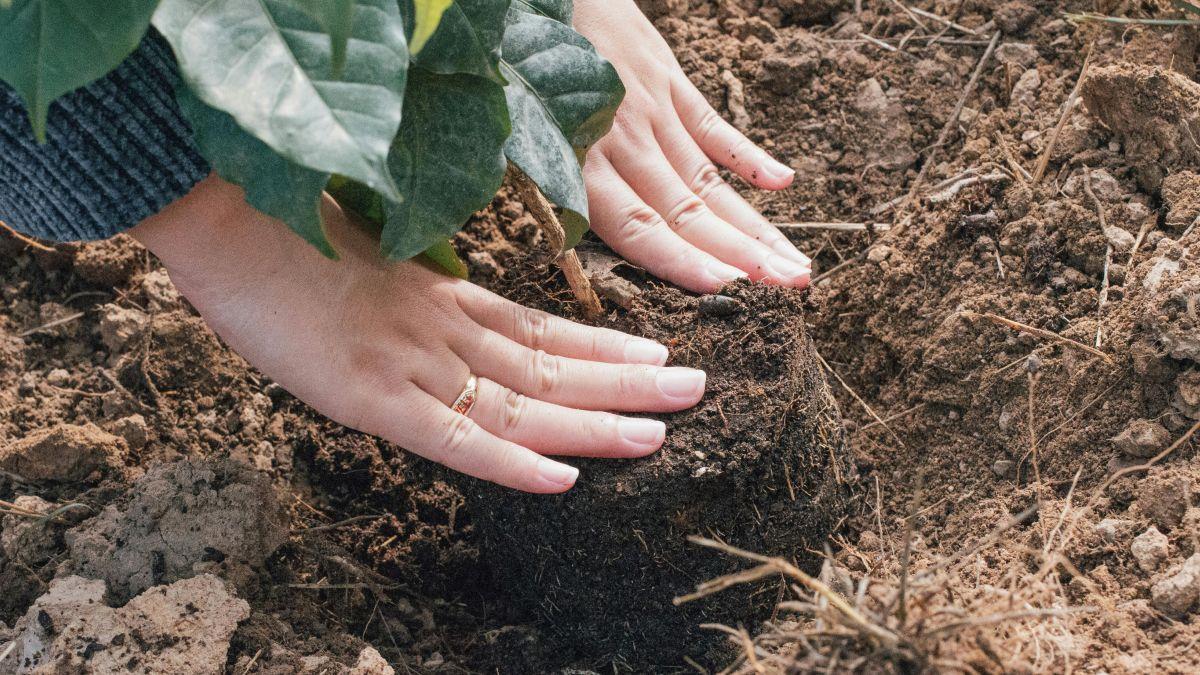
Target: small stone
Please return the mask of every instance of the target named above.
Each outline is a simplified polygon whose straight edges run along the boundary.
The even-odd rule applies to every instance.
[[[1171,531],[1180,525],[1190,503],[1190,478],[1185,475],[1167,475],[1149,476],[1143,479],[1138,486],[1138,493],[1135,502],[1137,510],[1161,530]]]
[[[1116,543],[1122,539],[1132,524],[1131,522],[1126,520],[1113,518],[1105,518],[1098,523],[1093,527],[1093,531],[1101,537],[1106,542],[1111,544]]]
[[[148,429],[146,421],[141,414],[133,414],[118,420],[111,425],[111,431],[116,435],[124,439],[131,449],[138,450],[145,446],[148,439]]]
[[[1027,357],[1025,363],[1026,370],[1031,373],[1036,373],[1040,371],[1043,365],[1043,359],[1035,353],[1030,353]]]
[[[1105,227],[1104,233],[1109,243],[1116,251],[1120,252],[1127,251],[1131,249],[1135,241],[1134,235],[1120,227],[1112,226]]]
[[[121,307],[115,304],[108,304],[103,307],[99,325],[101,340],[111,352],[119,352],[130,340],[144,331],[150,322],[148,315],[138,309]]]
[[[1130,550],[1140,568],[1147,573],[1153,573],[1169,555],[1169,539],[1152,524],[1146,531],[1134,538],[1131,544]]]
[[[1002,44],[995,50],[995,57],[1000,63],[1027,68],[1033,65],[1039,59],[1038,51],[1033,44],[1012,42]]]
[[[700,298],[698,302],[698,309],[701,315],[713,317],[727,317],[741,312],[744,308],[743,304],[737,299],[723,295],[707,295]]]
[[[890,258],[893,253],[892,248],[884,245],[879,245],[870,249],[867,254],[867,261],[878,264]]]
[[[1016,35],[1022,33],[1035,21],[1038,16],[1037,10],[1024,0],[1013,0],[999,5],[993,12],[993,19],[998,27],[1007,35]]]
[[[50,371],[46,377],[46,381],[50,384],[57,387],[66,387],[70,382],[70,375],[68,371],[60,368],[57,368]]]
[[[1200,371],[1193,370],[1180,375],[1176,381],[1176,393],[1172,401],[1172,406],[1182,414],[1194,420],[1200,420]]]
[[[167,272],[161,269],[150,272],[143,277],[141,287],[149,302],[150,308],[155,311],[167,311],[178,308],[180,304],[180,295],[171,281]]]
[[[1010,476],[1015,468],[1015,462],[1007,459],[1002,459],[994,462],[992,466],[992,471],[997,477],[1002,478]]]
[[[1040,72],[1035,68],[1026,69],[1014,85],[1010,95],[1010,104],[1022,106],[1030,110],[1035,109],[1037,102],[1037,97],[1041,84]]]
[[[1131,422],[1122,432],[1112,439],[1115,450],[1125,455],[1140,458],[1149,458],[1154,456],[1167,445],[1170,440],[1170,434],[1162,425],[1157,422],[1144,419],[1138,419]]]
[[[1063,187],[1063,192],[1069,196],[1080,198],[1086,197],[1085,184],[1085,176],[1090,170],[1090,182],[1092,191],[1100,201],[1115,201],[1121,199],[1125,194],[1119,183],[1113,176],[1103,169],[1081,169],[1069,177]]]
[[[1151,589],[1151,602],[1155,608],[1173,618],[1181,618],[1193,608],[1200,593],[1200,552],[1188,558],[1173,575],[1154,584]]]

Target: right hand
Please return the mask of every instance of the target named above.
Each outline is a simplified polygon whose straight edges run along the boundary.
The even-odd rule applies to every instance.
[[[179,289],[231,348],[298,398],[339,423],[378,436],[462,473],[528,492],[557,493],[572,488],[579,471],[544,455],[628,458],[656,452],[664,440],[665,426],[660,421],[618,416],[603,410],[665,412],[691,407],[703,396],[706,375],[700,370],[663,367],[668,351],[660,344],[607,329],[588,327],[516,305],[468,282],[436,273],[416,262],[386,263],[379,256],[376,243],[354,226],[330,199],[322,206],[329,235],[342,259],[330,262],[280,222],[255,211],[244,202],[241,190],[213,175],[178,201],[129,232],[161,259]],[[478,378],[478,400],[468,418],[449,409],[473,372]]]

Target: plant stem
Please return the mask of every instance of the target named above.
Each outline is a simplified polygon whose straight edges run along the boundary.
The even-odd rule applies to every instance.
[[[577,253],[573,250],[563,250],[565,245],[565,231],[548,201],[534,182],[516,167],[510,164],[508,176],[520,199],[540,226],[556,256],[556,263],[563,272],[577,300],[581,305],[586,316],[593,318],[600,316],[603,312],[602,304],[583,268]]]

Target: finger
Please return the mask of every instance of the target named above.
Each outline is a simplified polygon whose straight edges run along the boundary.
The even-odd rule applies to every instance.
[[[796,172],[773,158],[720,116],[684,74],[680,73],[671,79],[671,95],[678,115],[699,146],[711,159],[733,171],[758,188],[777,190],[789,187]]]
[[[647,205],[656,210],[683,239],[723,261],[747,272],[753,281],[763,280],[784,285],[795,286],[807,283],[811,269],[789,257],[778,254],[762,243],[716,216],[708,207],[704,200],[689,188],[658,147],[649,152],[629,144],[617,144],[610,149],[609,159],[619,175],[629,186],[639,186],[638,194]]]
[[[671,229],[659,214],[644,203],[618,175],[601,152],[592,152],[585,166],[585,183],[587,187],[592,228],[621,256],[653,274],[694,292],[705,293],[716,292],[727,283],[747,276],[744,272],[720,261],[687,242]]]
[[[641,363],[661,366],[668,359],[668,350],[662,345],[651,340],[635,337],[613,330],[586,326],[511,302],[478,287],[472,286],[465,290],[469,294],[462,306],[469,317],[481,325],[531,349],[538,349],[561,356],[612,363]]]
[[[656,133],[661,133],[659,141],[669,162],[692,192],[701,198],[715,214],[779,254],[789,258],[807,267],[811,267],[811,259],[798,249],[731,186],[722,179],[715,165],[705,155],[681,123],[668,124],[661,131],[656,128]]]
[[[430,460],[471,476],[527,492],[544,494],[564,492],[573,486],[578,476],[578,469],[544,457],[527,448],[492,435],[471,418],[454,412],[442,401],[414,386],[395,399],[390,416],[395,422],[404,421],[403,425],[392,423],[376,434]]]
[[[613,458],[627,458],[644,456],[658,450],[665,438],[665,425],[659,420],[621,417],[610,413],[579,410],[544,402],[525,396],[482,377],[478,382],[478,400],[469,414],[481,427],[497,436],[542,454]]]
[[[487,331],[464,350],[455,348],[475,374],[493,380],[534,399],[578,409],[599,410],[666,412],[684,409],[697,403],[703,395],[706,377],[703,371],[687,368],[669,368],[635,364],[608,364],[562,357],[524,347],[497,333]]]

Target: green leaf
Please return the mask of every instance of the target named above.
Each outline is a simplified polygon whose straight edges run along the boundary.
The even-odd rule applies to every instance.
[[[572,25],[573,15],[573,0],[513,0],[513,7],[528,12],[541,15],[550,18],[568,25]]]
[[[506,156],[531,178],[548,198],[565,211],[561,219],[567,234],[567,247],[574,246],[586,232],[588,206],[579,157],[611,128],[612,120],[624,94],[624,89],[614,68],[598,54],[589,42],[569,27],[545,16],[514,8],[509,14],[503,49],[502,73],[508,81],[505,90],[513,131],[505,147]]]
[[[158,0],[15,0],[4,5],[0,10],[0,78],[7,83],[24,99],[35,136],[39,142],[45,142],[47,114],[50,104],[57,98],[102,77],[115,68],[135,50],[148,28]]]
[[[386,217],[383,198],[372,189],[358,182],[343,176],[334,175],[330,179],[325,188],[342,209],[354,215],[378,237],[382,230]]]
[[[468,279],[469,271],[466,265],[458,255],[449,240],[440,240],[424,251],[422,255],[426,258],[440,267],[453,276],[464,279]]]
[[[453,0],[412,0],[414,7],[413,18],[414,26],[410,43],[410,52],[414,57],[418,54],[431,36],[435,33],[446,9],[452,4]]]
[[[415,65],[435,73],[448,74],[473,74],[503,83],[498,70],[498,66],[509,0],[455,0],[444,12],[436,31],[415,59]]]
[[[354,11],[354,0],[295,0],[310,16],[316,19],[330,38],[333,68],[334,72],[340,73],[345,63],[347,45],[353,29]]]
[[[1172,0],[1172,4],[1178,9],[1196,14],[1200,14],[1200,7],[1193,3],[1185,0]]]
[[[324,231],[320,214],[321,195],[330,175],[302,167],[280,156],[266,145],[240,128],[233,117],[204,103],[185,86],[181,86],[176,96],[182,113],[192,127],[198,147],[222,178],[244,188],[246,201],[256,209],[283,222],[328,257],[336,259],[337,255]]]
[[[292,0],[163,0],[153,22],[173,46],[185,82],[207,104],[232,115],[239,126],[294,163],[319,171],[340,174],[363,182],[393,201],[402,199],[387,171],[387,154],[398,127],[409,58],[397,0],[355,0],[354,24],[341,77],[335,76],[330,39],[317,22]]]
[[[395,182],[405,196],[404,203],[386,203],[387,220],[381,239],[381,250],[388,259],[407,259],[457,232],[470,215],[488,204],[502,183],[506,167],[503,148],[510,129],[503,90],[497,83],[471,75],[436,75],[414,69],[406,95],[404,120],[388,159]]]

